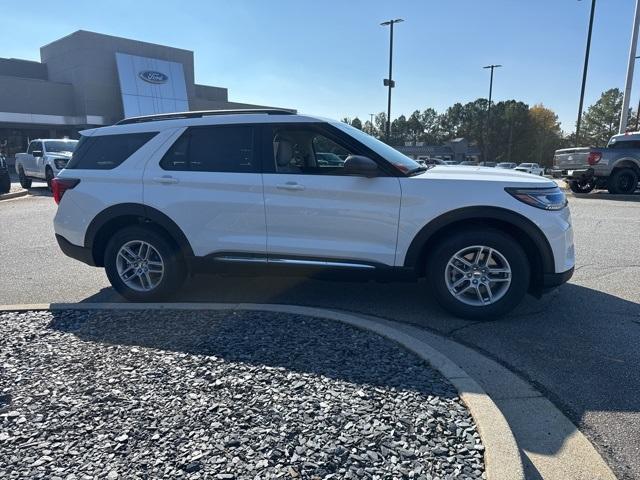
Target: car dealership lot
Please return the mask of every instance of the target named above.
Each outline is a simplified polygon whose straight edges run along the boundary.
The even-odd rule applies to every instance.
[[[426,294],[424,284],[389,284],[322,282],[293,277],[281,279],[196,277],[188,283],[177,299],[183,301],[261,302],[313,305],[368,313],[420,325],[472,346],[497,359],[531,381],[568,414],[600,449],[620,477],[640,477],[640,449],[636,440],[640,435],[640,399],[636,393],[640,380],[640,306],[640,258],[638,252],[640,233],[640,209],[638,203],[589,198],[570,198],[577,245],[577,270],[570,283],[539,301],[529,297],[514,313],[501,320],[481,323],[460,320],[443,313]],[[32,189],[33,195],[0,203],[0,303],[6,304],[90,301],[122,301],[111,289],[102,270],[89,267],[66,257],[60,252],[53,236],[52,221],[56,206],[41,187]]]

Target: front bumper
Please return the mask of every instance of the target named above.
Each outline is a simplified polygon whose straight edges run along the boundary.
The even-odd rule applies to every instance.
[[[64,254],[72,258],[80,261],[91,266],[96,266],[93,257],[92,250],[89,248],[78,246],[71,243],[62,236],[56,233],[56,239],[60,248]]]
[[[565,283],[572,278],[574,271],[574,266],[568,270],[564,272],[558,273],[544,273],[543,278],[542,286],[543,290],[549,290],[559,286]]]

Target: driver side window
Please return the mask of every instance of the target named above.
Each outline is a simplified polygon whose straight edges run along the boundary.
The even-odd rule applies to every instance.
[[[354,154],[350,149],[334,140],[312,129],[288,128],[274,129],[273,142],[273,149],[275,172],[280,173],[322,175],[344,175],[344,162],[349,155]]]

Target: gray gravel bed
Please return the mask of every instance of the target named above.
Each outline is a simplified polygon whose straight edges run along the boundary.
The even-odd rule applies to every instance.
[[[424,362],[388,339],[335,322],[289,314],[262,312],[118,311],[56,311],[0,314],[0,478],[95,479],[139,478],[286,479],[391,479],[484,478],[483,447],[472,418],[453,387]]]

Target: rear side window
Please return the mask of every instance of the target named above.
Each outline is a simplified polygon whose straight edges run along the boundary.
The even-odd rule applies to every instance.
[[[254,151],[254,128],[250,126],[216,126],[214,127],[200,127],[189,129],[179,138],[167,152],[161,161],[160,166],[166,170],[250,173],[258,172]]]
[[[610,142],[608,148],[625,149],[636,149],[640,148],[640,141],[638,140],[617,140],[619,141],[614,141]]]
[[[156,132],[145,132],[143,133],[108,135],[89,137],[82,136],[66,168],[69,169],[81,169],[104,170],[112,169],[118,166],[122,163],[158,133]]]

